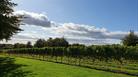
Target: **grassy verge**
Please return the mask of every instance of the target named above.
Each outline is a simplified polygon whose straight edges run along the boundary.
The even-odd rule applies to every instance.
[[[134,77],[136,76],[131,76],[122,74],[114,73],[103,71],[96,70],[87,68],[80,67],[67,65],[55,63],[42,61],[30,59],[16,57],[8,58],[10,57],[0,56],[0,76],[3,77]],[[8,70],[5,70],[6,69]]]
[[[55,57],[45,56],[45,57],[37,55],[32,56],[28,55],[17,54],[13,55],[10,56],[17,56],[22,57],[35,59],[42,60],[46,60],[46,61],[58,63],[63,64],[78,66],[85,67],[93,69],[105,71],[109,72],[118,73],[130,75],[134,76],[138,76],[138,70],[137,65],[138,65],[136,61],[136,63],[132,62],[127,63],[122,65],[121,63],[121,65],[115,62],[111,62],[109,63],[102,61],[96,61],[91,64],[90,65],[91,61],[90,60],[86,61],[82,60],[80,62],[82,64],[79,64],[79,62],[78,58],[76,61],[76,58],[71,58],[68,60],[69,59],[65,57],[64,56],[62,61],[61,63],[61,59],[60,57],[56,58]],[[87,60],[86,58],[85,60]]]

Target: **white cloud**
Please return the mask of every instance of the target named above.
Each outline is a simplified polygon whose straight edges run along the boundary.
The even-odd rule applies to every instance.
[[[59,24],[61,25],[57,27],[53,29],[55,30],[53,31],[55,31],[60,34],[69,35],[76,37],[86,37],[100,39],[121,39],[127,34],[129,33],[127,32],[120,32],[122,31],[115,32],[111,32],[104,28],[98,28],[94,26],[84,25],[77,24],[71,23],[65,23],[63,24]]]
[[[22,15],[26,18],[23,19],[23,23],[30,25],[34,25],[46,27],[50,27],[51,26],[51,22],[48,20],[47,16],[43,14],[39,14],[37,13],[24,11],[22,10],[23,11],[17,11],[13,13],[17,15]]]

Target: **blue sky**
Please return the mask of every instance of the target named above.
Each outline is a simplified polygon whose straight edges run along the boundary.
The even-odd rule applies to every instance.
[[[128,31],[130,28],[134,30],[138,30],[138,29],[136,29],[138,25],[138,0],[34,0],[15,0],[16,3],[18,3],[16,10],[23,10],[40,13],[46,13],[48,16],[50,20],[63,23],[71,22],[79,24],[95,25],[98,27],[104,27],[112,31],[120,30],[123,31]]]
[[[37,39],[42,38],[47,39],[50,37],[54,38],[58,37],[62,37],[66,38],[69,43],[80,43],[88,45],[95,44],[117,44],[121,43],[121,39],[129,33],[129,30],[135,30],[136,35],[138,35],[138,0],[13,0],[14,2],[18,4],[19,5],[15,8],[15,12],[12,14],[19,15],[24,15],[26,18],[21,22],[25,24],[26,25],[21,25],[20,28],[24,30],[15,35],[7,42],[5,43],[17,43],[17,42],[21,43],[25,43],[28,41],[30,41],[34,43]]]

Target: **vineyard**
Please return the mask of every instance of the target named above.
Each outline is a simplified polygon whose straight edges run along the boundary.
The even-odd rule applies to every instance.
[[[99,46],[94,45],[90,46],[78,46],[60,47],[54,47],[36,48],[24,48],[3,50],[3,53],[7,53],[7,55],[12,56],[17,56],[21,57],[37,59],[47,61],[53,62],[66,64],[80,66],[95,69],[100,70],[117,73],[121,73],[134,76],[138,76],[138,47],[136,46],[129,46],[111,45],[107,45]]]

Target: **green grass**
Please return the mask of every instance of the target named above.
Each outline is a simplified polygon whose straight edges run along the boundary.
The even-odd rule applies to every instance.
[[[16,57],[12,58],[4,57],[6,56],[1,56],[0,59],[0,77],[134,77],[136,76],[131,76],[127,75],[114,73],[102,71],[86,68],[75,66],[61,64],[49,62],[36,60],[23,58]],[[6,69],[8,70],[5,70]]]

